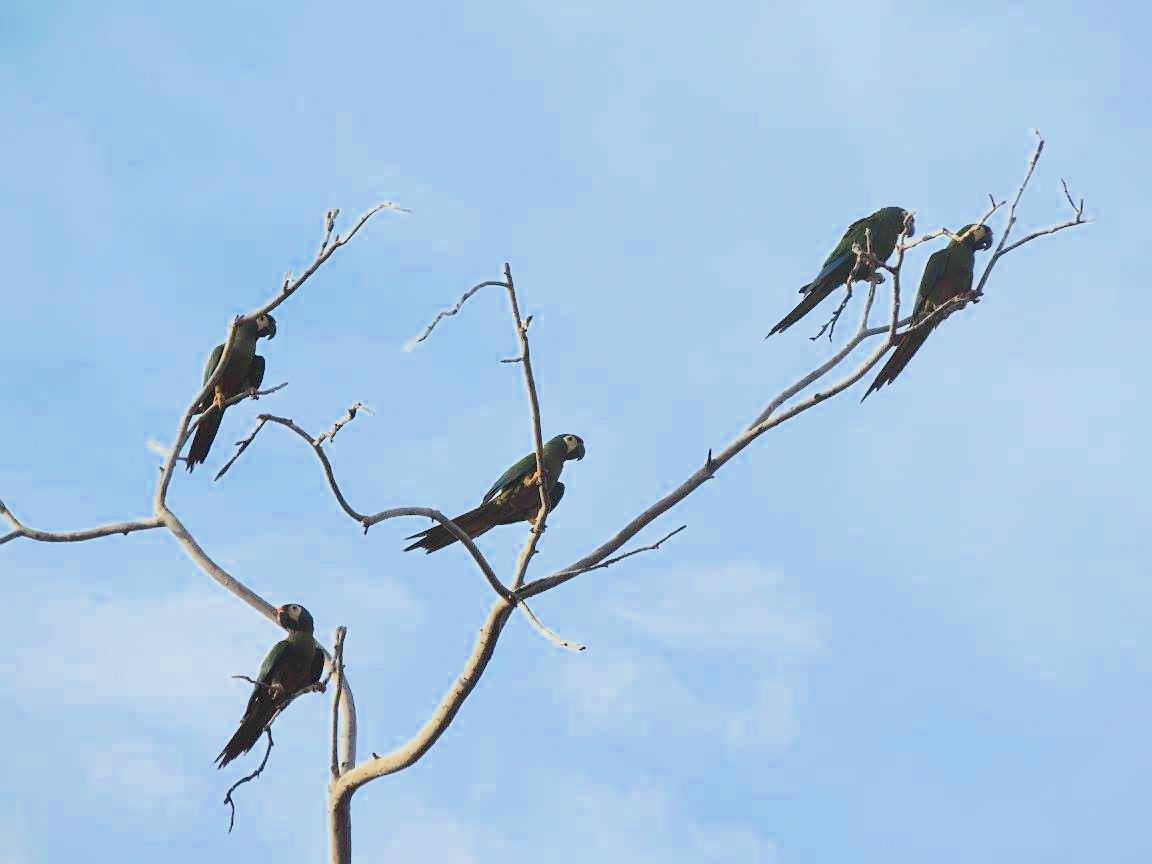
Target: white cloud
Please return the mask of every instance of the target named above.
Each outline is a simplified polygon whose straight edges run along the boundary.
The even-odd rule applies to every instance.
[[[629,589],[625,599],[610,603],[612,613],[659,647],[623,648],[609,644],[579,655],[547,659],[547,688],[567,712],[574,733],[596,734],[706,736],[734,754],[752,750],[776,752],[791,747],[799,733],[799,710],[804,694],[803,660],[823,647],[822,624],[784,590],[781,574],[750,564],[733,564],[706,571],[673,572],[660,576],[658,584]],[[721,671],[699,671],[722,662]]]
[[[240,718],[250,685],[229,678],[234,675],[255,675],[267,651],[284,634],[225,591],[201,578],[168,593],[100,596],[90,585],[63,580],[40,583],[20,594],[22,615],[13,617],[8,632],[11,651],[0,670],[0,684],[29,714],[53,707],[68,709],[82,707],[143,714],[160,720],[168,728],[212,728],[218,732]],[[324,601],[334,608],[354,608],[356,616],[403,617],[409,621],[419,614],[402,588],[386,580],[355,580],[333,578]]]
[[[822,622],[802,610],[798,602],[784,591],[782,574],[753,564],[730,564],[706,570],[666,572],[630,594],[626,601],[612,604],[612,612],[644,634],[674,649],[739,655],[751,651],[810,652],[823,647]]]
[[[724,696],[698,691],[687,685],[668,662],[656,655],[611,649],[565,657],[559,675],[550,664],[547,687],[565,710],[573,734],[613,734],[643,737],[651,735],[706,736],[717,741],[734,753],[747,750],[780,751],[792,745],[799,732],[798,708],[802,698],[802,684],[775,675],[741,676],[725,680]]]
[[[360,848],[374,849],[373,860],[434,861],[440,864],[476,864],[496,860],[509,864],[534,864],[542,859],[557,864],[653,864],[772,864],[777,861],[776,845],[752,826],[695,819],[665,787],[646,779],[617,788],[579,775],[548,778],[549,793],[539,797],[531,812],[521,817],[482,823],[399,800],[385,809],[388,817],[353,826]]]
[[[583,780],[575,782],[576,792],[569,804],[575,806],[570,823],[573,830],[572,858],[585,861],[592,857],[601,864],[659,862],[663,864],[769,864],[777,859],[775,843],[746,826],[697,821],[681,812],[664,788],[652,783],[638,783],[622,790]]]
[[[196,783],[180,769],[172,754],[166,754],[148,739],[138,739],[110,744],[104,741],[100,747],[81,751],[78,761],[95,795],[100,799],[109,802],[128,815],[143,818],[175,819],[186,820],[190,815],[203,809],[203,804],[210,796],[207,789]]]

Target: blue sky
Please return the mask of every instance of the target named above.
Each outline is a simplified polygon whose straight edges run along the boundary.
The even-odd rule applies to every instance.
[[[215,558],[272,602],[305,602],[324,634],[345,623],[364,754],[398,745],[424,721],[469,654],[491,592],[459,548],[426,557],[400,552],[417,519],[361,532],[337,510],[307,449],[273,428],[220,485],[209,478],[260,409],[284,414],[319,432],[359,398],[377,411],[342,432],[331,455],[353,505],[367,512],[408,503],[462,512],[531,444],[523,390],[503,297],[479,296],[413,353],[399,350],[440,309],[511,261],[532,328],[546,431],[582,434],[589,456],[566,471],[567,494],[543,541],[535,572],[569,564],[685,477],[795,376],[829,355],[805,327],[762,341],[850,221],[885,204],[916,208],[920,227],[960,226],[1017,184],[1038,126],[1050,144],[1020,215],[1022,230],[1066,218],[1059,178],[1086,197],[1097,224],[1038,242],[1001,261],[983,304],[949,320],[898,383],[860,405],[852,392],[769,434],[644,536],[690,524],[664,551],[576,580],[534,604],[551,627],[591,647],[578,657],[556,650],[515,617],[484,680],[439,745],[415,769],[362,790],[354,806],[361,860],[685,862],[1145,862],[1152,853],[1146,822],[1152,593],[1147,578],[1146,331],[1152,308],[1141,263],[1152,135],[1130,94],[1146,83],[1149,13],[1130,4],[807,4],[515,3],[200,4],[192,11],[146,4],[8,3],[0,12],[0,233],[5,239],[0,365],[5,371],[0,497],[31,526],[64,530],[147,514],[158,461],[147,440],[167,441],[231,315],[254,308],[312,256],[327,207],[352,215],[385,198],[413,209],[411,216],[381,215],[278,314],[280,334],[267,348],[268,380],[292,385],[267,401],[230,410],[207,471],[176,478],[170,502]],[[326,704],[311,696],[280,720],[271,769],[241,793],[235,833],[219,798],[251,760],[219,773],[211,762],[242,712],[247,689],[229,675],[253,672],[278,633],[194,568],[171,538],[158,532],[65,547],[13,542],[0,551],[0,595],[10,627],[0,675],[0,862],[316,859],[323,854]],[[480,542],[497,566],[510,568],[524,532],[505,528]],[[914,275],[934,246],[909,256]]]

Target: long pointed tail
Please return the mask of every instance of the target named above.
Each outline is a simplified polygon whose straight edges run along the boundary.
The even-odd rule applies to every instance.
[[[220,408],[209,407],[201,416],[188,453],[187,462],[187,471],[192,471],[195,465],[204,462],[220,427],[224,411]]]
[[[862,398],[861,403],[869,395],[883,386],[893,382],[924,343],[935,324],[920,327],[910,332],[905,333],[900,339],[894,351]]]
[[[268,723],[275,717],[276,705],[272,695],[262,687],[257,686],[256,692],[253,693],[239,727],[216,759],[219,768],[223,768],[237,757],[249,751],[258,741]]]
[[[798,305],[773,327],[766,338],[778,332],[782,332],[796,323],[830,295],[834,287],[822,287],[814,284],[806,287],[810,289]]]
[[[471,538],[476,538],[489,530],[497,524],[495,510],[489,502],[452,520]],[[455,537],[445,526],[437,524],[431,528],[404,539],[422,538],[405,548],[404,552],[420,548],[429,553],[442,549],[458,541]]]

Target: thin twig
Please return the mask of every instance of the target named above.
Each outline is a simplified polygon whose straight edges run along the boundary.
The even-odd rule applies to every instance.
[[[516,592],[523,583],[526,571],[543,531],[550,506],[550,487],[552,480],[548,475],[544,457],[540,406],[532,368],[527,332],[532,318],[522,320],[509,263],[505,263],[503,272],[518,342],[529,403],[536,463],[540,508],[530,530],[530,535],[520,554],[512,583],[512,591]]]
[[[238,448],[236,452],[224,465],[214,477],[214,482],[220,480],[240,457],[250,445],[267,421],[265,415],[261,415],[258,419],[257,424],[250,435],[236,443]]]
[[[425,340],[432,332],[436,326],[443,318],[456,315],[460,310],[466,301],[483,288],[498,286],[506,287],[504,282],[498,281],[485,281],[474,286],[466,291],[454,306],[439,313],[425,328],[422,333],[404,346],[404,351],[409,352],[414,349],[417,344]]]
[[[859,270],[866,258],[874,261],[872,251],[871,232],[869,228],[865,228],[865,249],[854,246],[855,262],[844,285],[846,290],[843,299],[834,311],[832,316],[809,341],[817,341],[827,330],[829,343],[831,342],[836,324],[853,296],[852,283],[857,280]]]
[[[266,421],[288,429],[307,442],[321,464],[330,488],[342,510],[363,528],[365,533],[374,525],[387,520],[404,516],[424,516],[440,523],[467,548],[492,588],[502,598],[511,599],[511,590],[504,586],[473,540],[454,522],[438,510],[419,507],[405,507],[393,508],[370,515],[361,513],[351,506],[345,497],[337,481],[330,461],[323,448],[315,443],[315,438],[292,420],[287,418],[264,414],[259,416],[260,426],[249,436],[253,438]]]
[[[574,576],[600,569],[606,568],[625,559],[647,551],[655,551],[661,548],[662,544],[689,527],[685,524],[679,527],[652,544],[637,548],[589,567],[559,571],[556,575]]]
[[[333,442],[338,432],[356,417],[360,410],[372,416],[376,416],[374,412],[360,401],[356,401],[348,410],[345,416],[335,422],[331,429],[326,432],[322,433],[315,439],[314,444],[318,446],[326,440]]]
[[[236,812],[235,803],[232,796],[234,791],[240,786],[256,779],[261,775],[267,764],[273,744],[273,740],[270,725],[264,729],[267,736],[267,748],[263,758],[259,765],[253,772],[237,781],[229,788],[223,802],[231,807],[231,811],[228,832],[232,833]]]
[[[542,636],[558,647],[576,652],[586,651],[586,646],[580,643],[564,639],[541,622],[535,614],[525,602],[519,602],[519,607],[532,625]]]

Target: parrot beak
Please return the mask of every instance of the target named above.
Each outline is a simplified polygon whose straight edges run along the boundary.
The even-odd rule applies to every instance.
[[[585,446],[582,440],[579,440],[577,447],[571,452],[570,457],[572,459],[579,460],[583,459],[586,454]]]
[[[264,330],[264,335],[270,340],[275,338],[277,331],[276,320],[270,315],[267,316],[267,325]]]
[[[286,607],[282,606],[275,609],[277,623],[281,626],[287,629],[287,612]]]
[[[914,217],[910,216],[907,221],[906,227],[904,232],[904,236],[908,237],[912,237],[915,232],[915,221]]]
[[[986,226],[982,226],[982,234],[975,246],[976,250],[981,251],[990,249],[993,244],[993,233],[991,229]]]

